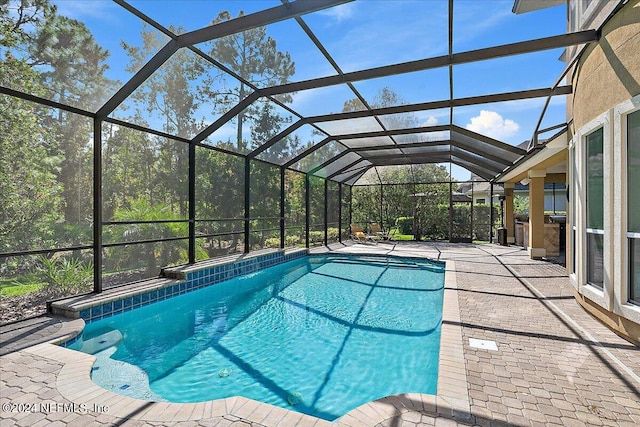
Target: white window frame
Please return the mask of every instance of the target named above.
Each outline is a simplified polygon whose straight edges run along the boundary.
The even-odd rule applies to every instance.
[[[619,171],[613,176],[615,188],[621,189],[613,193],[614,203],[618,210],[615,216],[616,233],[614,237],[614,259],[618,260],[615,273],[616,281],[619,285],[615,293],[613,312],[636,323],[640,323],[640,306],[629,301],[630,294],[629,289],[630,282],[629,261],[629,246],[628,239],[629,233],[627,219],[628,204],[627,157],[628,140],[627,135],[627,115],[640,110],[640,94],[629,100],[617,105],[613,110],[614,154],[614,170]]]
[[[579,285],[577,264],[578,256],[577,250],[578,246],[578,211],[579,213],[577,191],[578,186],[576,180],[578,176],[578,166],[576,162],[576,136],[570,142],[568,147],[569,153],[569,186],[569,216],[569,239],[568,246],[570,247],[571,255],[570,259],[565,260],[569,265],[569,273],[570,281],[575,290],[578,291]]]
[[[577,166],[577,181],[573,191],[581,190],[575,195],[579,200],[577,206],[576,217],[577,221],[576,246],[580,250],[576,255],[576,279],[578,286],[578,292],[585,297],[609,311],[613,310],[613,298],[614,292],[613,288],[612,241],[611,237],[613,212],[613,179],[611,179],[612,165],[611,145],[612,121],[612,110],[608,110],[589,122],[576,132],[575,145],[575,158]],[[601,288],[587,283],[587,239],[586,216],[586,136],[603,127],[603,143],[604,207],[604,220],[603,225],[604,229],[603,260],[603,287]]]

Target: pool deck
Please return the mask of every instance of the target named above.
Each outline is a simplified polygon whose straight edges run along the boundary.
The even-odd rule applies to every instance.
[[[94,357],[45,343],[82,327],[82,321],[46,317],[0,327],[0,421],[1,425],[36,426],[88,425],[273,427],[280,426],[404,426],[493,425],[640,426],[640,348],[617,336],[582,309],[576,302],[564,268],[555,264],[530,260],[522,248],[484,245],[409,242],[396,244],[334,245],[329,248],[314,248],[313,253],[330,251],[366,254],[372,253],[426,257],[447,262],[439,379],[437,396],[410,394],[388,397],[359,407],[332,423],[240,397],[195,404],[150,403],[113,394],[93,384],[89,378]]]

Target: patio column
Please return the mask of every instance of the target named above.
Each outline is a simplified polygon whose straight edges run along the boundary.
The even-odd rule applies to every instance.
[[[529,256],[533,259],[540,259],[546,255],[544,233],[545,235],[544,222],[544,187],[546,172],[545,170],[530,170],[528,173],[529,181],[529,245],[528,250]]]
[[[514,210],[514,183],[508,183],[504,183],[504,195],[505,195],[503,219],[504,221],[504,225],[507,230],[507,244],[515,244],[515,233]]]

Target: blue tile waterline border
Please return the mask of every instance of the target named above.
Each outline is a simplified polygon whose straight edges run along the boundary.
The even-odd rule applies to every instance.
[[[206,287],[246,274],[261,270],[279,264],[308,256],[308,250],[304,249],[287,253],[280,251],[234,261],[223,264],[198,267],[197,265],[189,266],[188,270],[184,273],[185,279],[177,279],[167,285],[136,294],[127,295],[120,298],[80,309],[79,316],[87,323],[99,320],[144,306]],[[66,347],[74,343],[76,338],[61,344]]]

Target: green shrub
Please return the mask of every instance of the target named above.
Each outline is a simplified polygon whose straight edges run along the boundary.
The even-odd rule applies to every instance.
[[[83,261],[77,258],[49,259],[45,257],[41,257],[40,265],[36,267],[35,274],[48,286],[57,287],[61,293],[66,294],[85,292],[91,289],[91,285],[93,280],[93,263],[90,261]]]
[[[412,217],[398,217],[396,220],[396,226],[397,226],[400,233],[400,234],[409,235],[413,234],[413,224],[414,218]]]
[[[300,237],[296,235],[288,235],[290,236],[285,236],[285,246],[288,247],[292,247],[298,245],[300,242]]]
[[[330,241],[337,241],[339,236],[338,229],[337,227],[328,227],[327,232],[329,242]]]
[[[320,231],[310,231],[309,233],[309,237],[310,243],[320,243],[324,242],[324,232]]]
[[[280,237],[273,237],[265,239],[264,247],[269,248],[279,248],[280,246]]]

